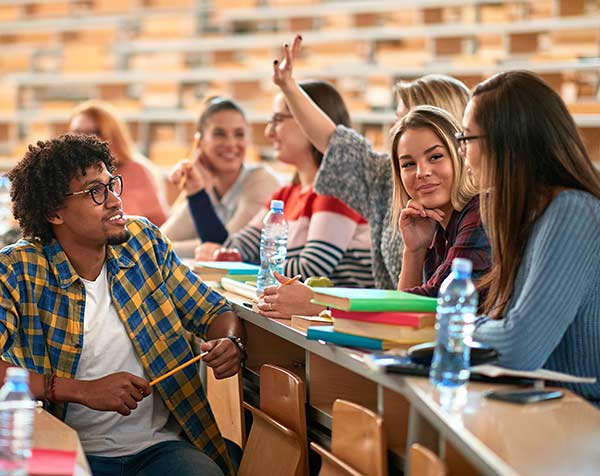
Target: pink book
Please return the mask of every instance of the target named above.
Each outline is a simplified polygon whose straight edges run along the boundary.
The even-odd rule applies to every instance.
[[[331,309],[332,318],[334,318],[376,323],[399,326],[404,326],[416,328],[432,327],[435,323],[435,313],[405,312],[386,311],[376,312],[345,311],[337,309]]]
[[[33,448],[31,457],[28,462],[28,474],[31,476],[73,476],[76,464],[76,452],[41,448]]]

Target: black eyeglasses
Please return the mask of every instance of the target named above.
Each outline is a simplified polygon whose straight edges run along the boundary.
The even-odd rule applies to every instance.
[[[89,194],[94,202],[99,205],[101,205],[105,203],[108,197],[109,190],[117,197],[121,196],[123,189],[122,177],[119,175],[111,177],[108,184],[100,183],[96,184],[90,188],[82,191],[67,193],[65,197],[85,194]]]
[[[463,130],[459,132],[455,133],[455,138],[460,145],[468,143],[469,140],[473,140],[485,137],[485,134],[475,135],[465,135]]]
[[[292,118],[293,116],[292,114],[278,113],[274,113],[270,119],[269,118],[268,124],[272,124],[274,127],[278,123],[282,122],[286,119]]]

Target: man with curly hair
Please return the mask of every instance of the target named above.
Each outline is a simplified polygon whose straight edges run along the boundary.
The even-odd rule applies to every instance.
[[[223,297],[203,284],[175,255],[170,244],[153,224],[142,218],[124,216],[119,196],[124,185],[120,177],[113,175],[114,167],[110,147],[92,136],[66,135],[29,147],[27,153],[9,174],[14,213],[26,238],[0,251],[0,346],[3,360],[0,364],[0,379],[11,364],[30,370],[30,386],[35,397],[46,401],[51,412],[77,430],[94,475],[233,475],[224,443],[207,402],[196,365],[189,366],[151,387],[148,383],[193,357],[186,330],[203,338],[204,359],[219,379],[238,373],[244,356],[244,328]]]

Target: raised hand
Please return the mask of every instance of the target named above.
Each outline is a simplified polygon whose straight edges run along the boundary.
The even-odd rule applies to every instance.
[[[285,44],[283,48],[284,52],[284,59],[281,61],[275,60],[273,64],[273,82],[282,89],[286,87],[293,79],[292,73],[293,71],[293,62],[300,50],[302,39],[301,35],[295,35],[291,48],[288,44]]]
[[[214,374],[217,379],[227,378],[234,375],[240,370],[242,361],[242,354],[240,350],[232,340],[228,338],[222,338],[205,342],[201,344],[200,348],[202,352],[208,352],[203,360],[209,367],[213,368]]]
[[[427,209],[417,201],[411,199],[401,213],[399,220],[399,226],[406,251],[415,252],[425,250],[431,245],[436,229],[436,224],[443,221],[445,214],[441,209]]]
[[[123,415],[128,415],[137,407],[137,403],[152,392],[151,388],[145,379],[132,374],[128,372],[118,372],[95,380],[80,381],[81,389],[81,394],[80,403],[92,409],[103,411],[115,411]]]

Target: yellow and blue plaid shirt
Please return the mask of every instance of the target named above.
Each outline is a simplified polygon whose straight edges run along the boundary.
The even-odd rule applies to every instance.
[[[231,308],[222,296],[209,288],[181,262],[159,230],[144,219],[129,218],[126,225],[132,235],[126,243],[107,247],[106,267],[112,301],[149,378],[154,379],[194,356],[184,330],[205,338],[212,319]],[[46,245],[33,241],[22,240],[0,251],[0,345],[3,359],[37,373],[55,372],[59,377],[74,378],[83,345],[85,287],[57,241]],[[226,474],[233,474],[224,443],[216,424],[199,377],[197,365],[191,365],[155,386],[187,436],[195,445],[216,461]],[[50,411],[63,420],[69,404],[56,404]]]

